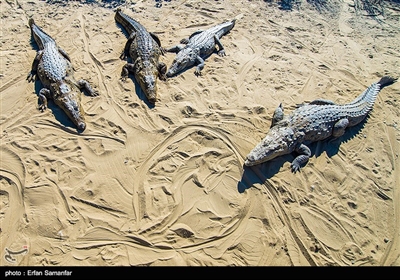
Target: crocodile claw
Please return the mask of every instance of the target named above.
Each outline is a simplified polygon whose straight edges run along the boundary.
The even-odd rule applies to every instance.
[[[44,112],[47,108],[46,104],[42,103],[44,104],[40,104],[39,106],[39,110],[42,112]]]
[[[218,53],[218,55],[222,57],[225,56],[226,56],[225,50],[220,50]]]
[[[92,90],[94,91],[90,91],[89,94],[92,98],[93,97],[99,96],[99,92],[96,90]]]
[[[120,56],[121,61],[122,60],[124,60],[128,57],[127,56],[125,52],[122,52]]]
[[[27,82],[34,82],[36,77],[36,74],[31,72],[32,73],[29,73],[26,79],[29,81]]]
[[[294,174],[295,173],[298,171],[300,172],[300,168],[301,168],[299,164],[297,163],[292,163],[291,166],[291,170]]]

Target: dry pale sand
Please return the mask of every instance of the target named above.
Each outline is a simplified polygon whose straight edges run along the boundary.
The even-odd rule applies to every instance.
[[[121,70],[125,62],[119,56],[127,40],[126,32],[115,22],[113,6],[102,1],[94,3],[51,1],[1,0],[1,7],[1,87],[1,146],[0,178],[1,186],[1,266],[69,265],[76,266],[180,265],[185,266],[277,266],[324,265],[355,266],[400,265],[400,181],[399,82],[382,90],[368,119],[360,126],[351,129],[337,142],[312,144],[313,156],[300,173],[292,174],[289,167],[294,155],[288,155],[252,168],[243,168],[244,157],[265,135],[269,128],[273,111],[281,102],[288,113],[298,104],[322,97],[338,103],[349,102],[385,74],[400,77],[400,7],[395,3],[386,5],[384,14],[377,17],[367,16],[365,10],[356,11],[351,0],[333,2],[334,11],[318,11],[305,1],[291,11],[279,9],[279,1],[164,1],[161,8],[155,8],[155,1],[129,1],[119,7],[159,36],[164,47],[171,47],[193,32],[237,17],[235,28],[221,39],[227,54],[226,58],[214,54],[207,59],[202,77],[195,77],[193,68],[158,85],[158,102],[150,107],[131,77],[125,82],[120,81]],[[70,56],[76,71],[74,77],[87,79],[101,94],[97,97],[82,96],[83,107],[86,113],[87,129],[80,134],[60,109],[50,102],[50,108],[43,113],[38,110],[39,83],[28,83],[26,79],[37,51],[27,23],[31,16]],[[175,55],[168,53],[160,59],[169,66]]]

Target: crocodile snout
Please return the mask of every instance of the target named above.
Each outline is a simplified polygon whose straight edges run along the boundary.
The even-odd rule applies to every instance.
[[[245,160],[245,165],[248,166],[252,166],[256,164],[256,160],[254,156],[252,155],[248,155]]]
[[[149,102],[154,104],[155,102],[156,104],[156,94],[148,94],[148,98]]]
[[[167,77],[169,78],[175,75],[175,72],[170,70],[168,70],[166,74]]]
[[[80,131],[84,131],[86,127],[86,124],[83,122],[79,122],[77,125],[78,130]]]
[[[156,75],[153,73],[146,75],[140,74],[142,73],[137,73],[137,78],[136,78],[139,82],[139,83],[149,102],[154,103],[156,102],[157,94],[157,88]]]

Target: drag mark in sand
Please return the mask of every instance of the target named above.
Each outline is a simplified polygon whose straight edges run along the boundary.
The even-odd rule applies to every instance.
[[[3,145],[0,148],[0,201],[1,205],[0,212],[0,235],[1,239],[0,254],[3,256],[6,248],[11,248],[10,250],[16,247],[15,241],[19,238],[21,238],[21,234],[19,228],[21,228],[29,221],[27,221],[25,204],[23,199],[25,179],[25,168],[20,158],[12,151]],[[9,234],[11,232],[18,232],[17,237]],[[2,256],[0,264],[5,265],[4,260]]]

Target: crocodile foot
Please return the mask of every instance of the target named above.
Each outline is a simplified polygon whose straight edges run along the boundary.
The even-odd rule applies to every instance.
[[[218,55],[222,57],[225,56],[226,56],[225,50],[220,50],[218,53]]]
[[[26,79],[29,81],[27,82],[34,82],[36,78],[36,72],[35,74],[32,70],[28,75]]]

